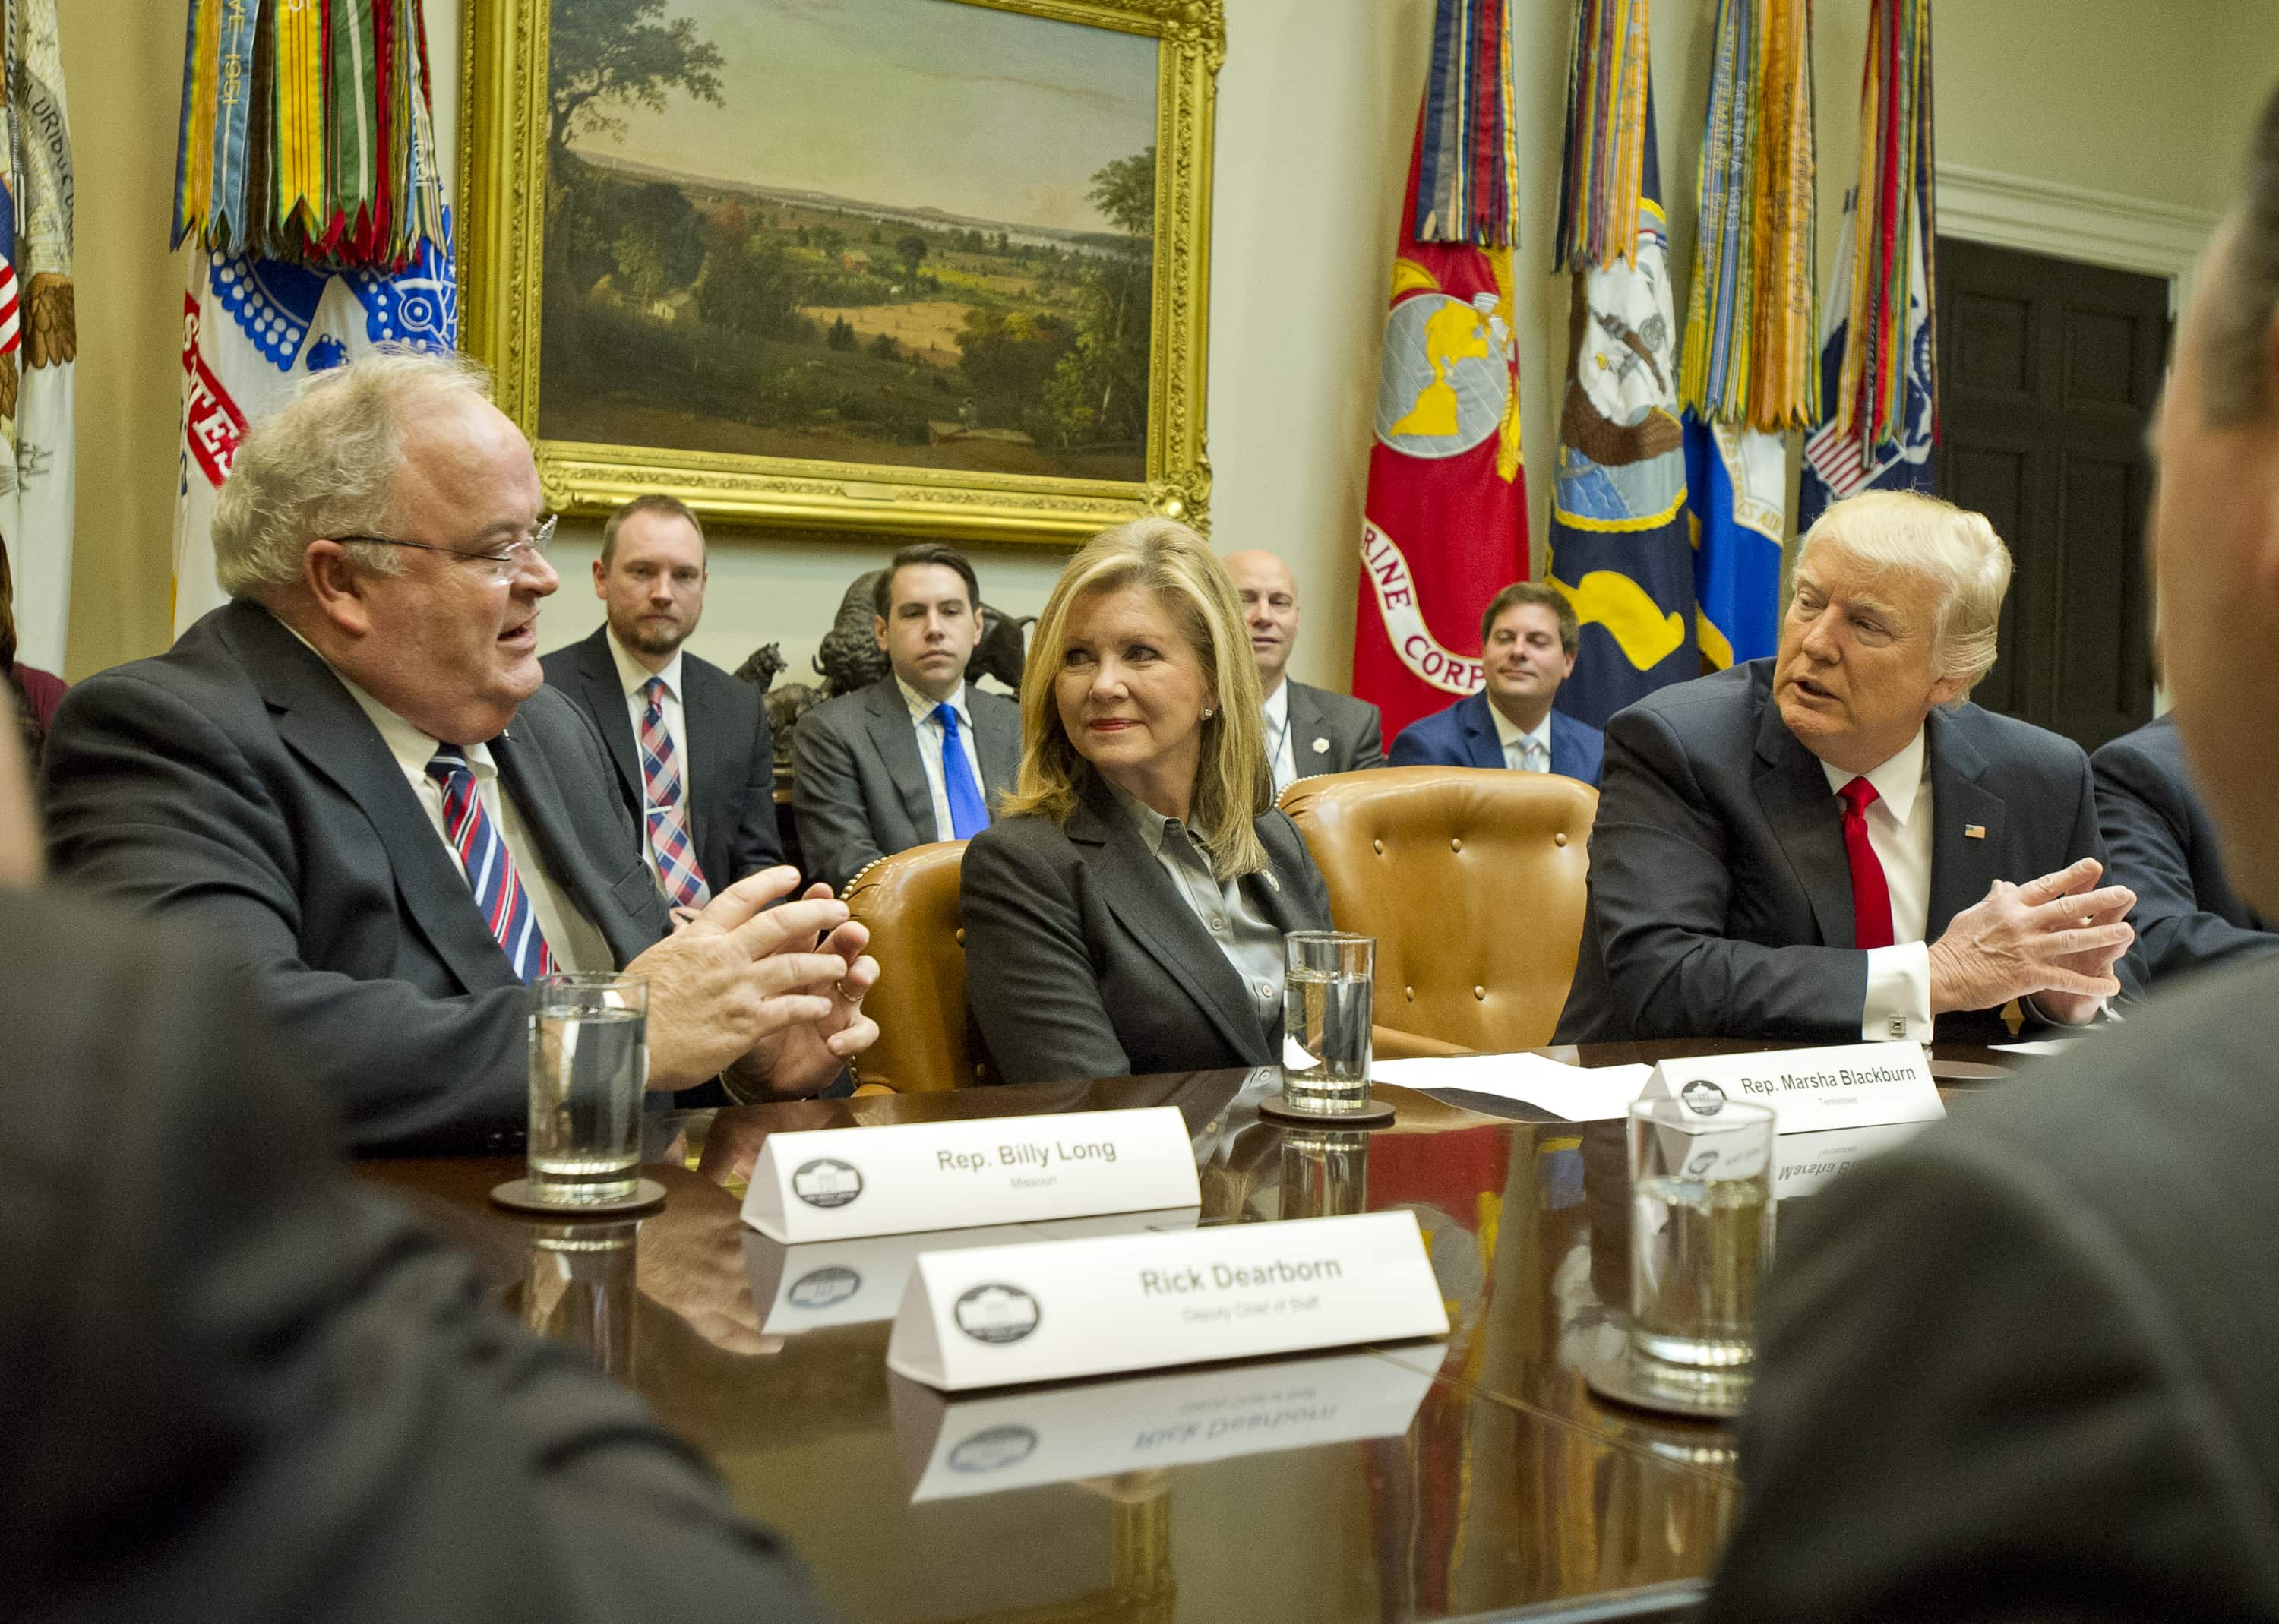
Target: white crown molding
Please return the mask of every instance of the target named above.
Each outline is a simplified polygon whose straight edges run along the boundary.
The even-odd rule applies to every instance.
[[[2179,309],[2198,256],[2219,219],[2212,211],[1942,162],[1938,167],[1936,208],[1938,234],[2066,259],[2166,277],[2171,282],[2171,310]]]

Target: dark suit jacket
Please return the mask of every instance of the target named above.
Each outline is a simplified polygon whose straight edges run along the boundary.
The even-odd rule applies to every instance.
[[[1868,955],[1857,947],[1840,811],[1820,762],[1786,728],[1770,695],[1770,658],[1662,689],[1615,716],[1607,732],[1607,767],[1591,843],[1590,892],[1577,973],[1554,1040],[1562,1043],[1672,1037],[1791,1037],[1834,1043],[1860,1040]],[[1980,900],[1997,877],[2022,884],[2088,855],[2103,859],[2086,757],[2070,740],[1968,704],[1930,714],[1926,742],[1935,830],[1925,939],[1936,941],[1957,913]],[[1940,1037],[1992,1039],[2002,1030],[1994,1011],[1940,1016]],[[2142,989],[2132,958],[2116,969],[2129,994]]]
[[[773,744],[761,691],[693,655],[683,652],[682,706],[687,739],[690,833],[705,880],[715,893],[739,879],[783,862],[774,801]],[[604,625],[586,639],[542,657],[547,679],[584,707],[608,749],[631,818],[636,850],[641,847],[644,790],[637,739]]]
[[[832,700],[801,718],[794,737],[794,802],[810,879],[825,880],[842,892],[856,873],[879,857],[952,837],[936,827],[928,780],[909,713],[893,672],[864,689]],[[1019,708],[1013,701],[977,689],[969,682],[965,696],[972,722],[985,803],[991,805],[1017,784],[1021,752]]]
[[[1793,1207],[1783,1203],[1775,1265],[1758,1314],[1759,1372],[1740,1438],[1746,1504],[1704,1618],[1730,1624],[2279,1620],[2279,1400],[2269,1363],[2279,1339],[2279,1295],[2269,1290],[2271,1236],[2279,1232],[2279,1090],[2273,1085],[2279,964],[2258,961],[2186,985]]]
[[[72,886],[190,923],[243,968],[295,1069],[337,1102],[358,1151],[470,1148],[526,1123],[527,994],[488,931],[470,890],[372,722],[321,660],[262,607],[240,599],[203,617],[166,654],[104,672],[75,686],[59,711],[47,752],[46,801],[51,862]],[[557,691],[541,686],[491,747],[502,777],[561,888],[602,934],[620,967],[658,939],[668,926],[663,902],[637,849],[601,742],[582,712]]]
[[[1485,693],[1477,693],[1408,724],[1395,739],[1390,756],[1391,766],[1441,765],[1504,770],[1508,766]],[[1600,778],[1604,744],[1601,731],[1555,709],[1551,712],[1552,771],[1597,785]]]
[[[1301,778],[1370,769],[1385,765],[1378,708],[1358,699],[1285,679],[1288,694],[1289,738],[1296,775]]]
[[[1112,796],[1095,780],[1065,831],[1035,815],[1004,818],[971,840],[963,862],[961,897],[969,1002],[1003,1082],[1020,1083],[1279,1063],[1279,1023],[1262,1023],[1242,981]],[[1262,916],[1283,931],[1332,928],[1326,887],[1293,823],[1278,809],[1255,822],[1271,868],[1241,883]]]
[[[2130,915],[2149,982],[2154,982],[2236,956],[2279,947],[2273,927],[2237,896],[2222,870],[2213,827],[2192,786],[2172,717],[2165,716],[2103,746],[2091,757],[2100,827],[2112,862],[2113,879],[2135,890],[2139,902]]]
[[[475,1272],[389,1202],[350,1183],[332,1158],[333,1123],[211,944],[56,890],[0,892],[0,1005],[9,1012],[0,1103],[0,1443],[8,1528],[0,1552],[0,1616],[17,1620],[527,1620],[818,1618],[805,1579],[774,1542],[740,1521],[697,1459],[579,1352],[542,1344],[483,1304]]]

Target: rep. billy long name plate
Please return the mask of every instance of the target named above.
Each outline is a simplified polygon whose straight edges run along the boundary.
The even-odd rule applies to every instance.
[[[1447,1334],[1447,1316],[1414,1214],[1404,1211],[925,1253],[909,1278],[886,1352],[889,1368],[932,1387],[957,1390]]]
[[[1194,1157],[1184,1118],[1175,1107],[776,1133],[768,1137],[751,1176],[743,1220],[773,1239],[790,1244],[1198,1206],[1200,1196]]]

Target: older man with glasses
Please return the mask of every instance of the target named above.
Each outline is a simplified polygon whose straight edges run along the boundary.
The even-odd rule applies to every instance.
[[[392,352],[326,372],[242,443],[214,519],[217,575],[233,597],[161,655],[90,678],[65,703],[50,736],[47,786],[52,861],[69,883],[199,926],[234,958],[281,1032],[288,1062],[330,1088],[357,1150],[402,1151],[503,1145],[525,1116],[526,983],[551,970],[623,969],[649,978],[650,1089],[687,1089],[719,1075],[733,1093],[815,1092],[876,1034],[859,1001],[876,973],[863,932],[825,888],[763,913],[797,883],[792,869],[772,868],[728,886],[674,934],[590,721],[543,681],[535,644],[540,601],[557,586],[529,442],[487,400],[482,372],[463,359]]]

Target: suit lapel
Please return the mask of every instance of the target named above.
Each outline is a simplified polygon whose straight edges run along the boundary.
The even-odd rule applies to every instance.
[[[974,699],[976,691],[968,684],[969,706],[981,766],[985,802],[992,806],[998,796],[1010,793],[1017,788],[1021,750],[1020,723],[1017,704],[979,704]]]
[[[605,935],[613,952],[625,955],[631,940],[623,908],[611,895],[607,879],[589,862],[568,819],[564,791],[544,752],[530,740],[517,741],[511,729],[488,742],[504,790],[513,797],[515,808],[523,823],[540,845],[549,876],[565,891],[579,911]]]
[[[725,746],[715,750],[711,747],[726,737],[722,693],[709,681],[694,656],[683,654],[681,698],[685,739],[683,770],[690,816],[690,839],[699,854],[707,849],[708,836],[715,830],[744,778],[725,761]],[[708,753],[707,771],[702,781],[694,777],[694,759],[700,750],[700,739]]]
[[[405,910],[462,984],[475,992],[513,983],[512,969],[486,926],[466,882],[376,727],[327,665],[265,609],[242,601],[231,609],[230,640],[275,714],[278,734],[311,768],[337,785],[368,819],[388,858],[395,884]]]
[[[1252,1002],[1225,957],[1119,807],[1098,804],[1104,793],[1080,806],[1068,825],[1070,841],[1086,847],[1102,880],[1098,894],[1119,923],[1191,997],[1232,1049],[1257,1064],[1270,1063],[1266,1037]]]
[[[639,823],[645,799],[642,775],[637,755],[637,744],[628,707],[604,628],[593,634],[580,647],[581,699],[593,716],[619,778],[621,788]]]
[[[1294,775],[1303,778],[1328,762],[1328,754],[1315,750],[1315,740],[1329,736],[1311,692],[1302,685],[1286,679],[1288,735]]]
[[[1488,713],[1488,701],[1484,694],[1472,695],[1459,705],[1458,719],[1472,767],[1489,770],[1504,769],[1508,764],[1498,733]]]
[[[1925,939],[1937,941],[1956,914],[1983,899],[2003,866],[2006,802],[1980,782],[1987,763],[1949,713],[1934,709],[1926,723],[1933,818],[1933,847]],[[1973,825],[1984,831],[1975,839],[1966,832]],[[2020,880],[2032,876],[2008,876]]]
[[[1780,720],[1777,707],[1766,697],[1757,741],[1753,786],[1761,807],[1807,900],[1824,945],[1849,948],[1856,940],[1850,873],[1843,843],[1841,819],[1819,760],[1795,739]]]
[[[929,779],[917,743],[913,724],[897,681],[891,673],[868,691],[869,714],[865,728],[898,793],[907,815],[922,845],[943,838],[936,828]]]

